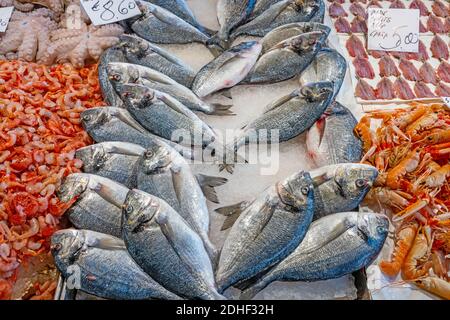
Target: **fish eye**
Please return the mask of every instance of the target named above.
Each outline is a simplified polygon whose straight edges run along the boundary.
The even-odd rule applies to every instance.
[[[113,78],[115,81],[120,81],[121,80],[121,76],[119,74],[115,74],[114,73]]]
[[[148,159],[153,157],[154,153],[152,150],[147,150],[144,155],[146,159],[147,158]]]
[[[82,116],[82,119],[85,121],[89,121],[93,118],[91,117],[93,116],[86,114]]]
[[[127,205],[125,209],[127,211],[125,212],[129,214],[133,212],[133,206],[131,205]]]
[[[381,226],[377,226],[377,227],[376,229],[378,234],[383,234],[387,231],[386,230],[385,228]]]
[[[307,195],[309,191],[309,187],[302,187],[301,190],[302,194]]]
[[[62,245],[59,243],[58,243],[52,246],[52,248],[53,250],[58,251],[62,248]]]
[[[363,179],[357,179],[355,183],[358,188],[361,188],[366,186],[366,181]]]

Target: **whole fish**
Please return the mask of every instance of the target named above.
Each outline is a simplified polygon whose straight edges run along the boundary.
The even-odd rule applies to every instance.
[[[320,22],[313,19],[316,14],[320,14],[321,10],[321,5],[325,5],[319,0],[283,0],[272,5],[268,9],[252,20],[236,29],[232,34],[230,38],[235,39],[240,36],[251,36],[264,37],[267,33],[280,26],[291,23],[298,22]]]
[[[167,289],[184,298],[212,300],[225,298],[218,293],[214,279],[213,267],[199,235],[191,229],[184,219],[168,205],[165,201],[138,190],[131,190],[128,194],[124,205],[122,221],[122,234],[128,251],[132,257],[145,272],[158,282],[163,284]]]
[[[315,0],[317,4],[317,9],[315,13],[310,20],[310,22],[324,23],[325,12],[326,8],[325,3],[323,0]]]
[[[225,210],[231,212],[242,211],[226,239],[221,252],[216,278],[219,291],[222,292],[231,286],[235,285],[259,274],[288,256],[298,245],[302,240],[312,220],[314,207],[313,181],[308,173],[301,171],[269,188],[252,202],[239,204],[231,207],[218,209],[223,215]]]
[[[124,300],[160,299],[167,300],[180,300],[181,298],[170,292],[145,273],[134,261],[128,253],[122,240],[109,235],[86,230],[65,229],[55,232],[51,239],[51,249],[57,268],[66,279],[73,279],[75,284],[79,285],[78,289],[102,298]],[[79,278],[74,279],[77,274]]]
[[[75,201],[71,207],[66,211],[66,214],[73,225],[80,229],[86,229],[103,233],[119,237],[121,236],[121,207],[124,202],[129,189],[122,185],[112,180],[102,177],[90,174],[82,173],[73,173],[66,177],[57,191],[57,195],[62,202],[66,202]]]
[[[351,211],[358,207],[358,206],[372,187],[378,175],[378,170],[374,167],[369,165],[354,163],[347,163],[327,166],[314,170],[310,172],[312,178],[318,186],[315,189],[315,199],[314,220],[318,219],[324,216],[337,212]]]
[[[309,155],[318,167],[342,163],[354,163],[360,161],[362,154],[362,142],[354,135],[353,130],[357,123],[357,121],[351,112],[346,107],[335,101],[325,112],[323,116],[309,129],[307,133],[306,144]]]
[[[260,15],[268,9],[273,5],[283,0],[257,0],[254,8],[249,20],[251,20]]]
[[[200,24],[191,10],[185,0],[145,0],[159,6],[171,12],[198,29],[206,34],[209,33],[209,30]]]
[[[328,26],[320,23],[306,22],[300,22],[296,23],[292,23],[281,26],[273,30],[265,35],[261,41],[262,47],[262,54],[268,51],[279,43],[290,38],[297,36],[301,34],[310,32],[315,31],[321,31],[328,36],[331,30]]]
[[[369,165],[356,163],[341,163],[343,164],[332,165],[324,167],[311,171],[310,174],[314,182],[314,214],[313,221],[326,216],[338,212],[343,212],[352,210],[358,207],[373,185],[378,175],[378,170],[374,167]],[[244,202],[240,204],[216,210],[219,214],[223,214],[227,217],[224,221],[221,230],[225,230],[231,227],[235,223],[241,212],[240,208],[248,203]]]
[[[146,149],[136,144],[114,141],[115,142],[108,141],[84,147],[77,150],[75,154],[75,158],[82,160],[83,164],[83,172],[94,174],[113,180],[129,188],[137,188],[137,178],[138,162],[140,161],[140,157],[145,153]]]
[[[129,113],[126,109],[114,107],[98,107],[85,110],[81,114],[81,122],[83,127],[96,142],[115,141],[134,143],[146,148],[163,143],[168,144],[179,152],[185,157],[189,159],[193,159],[193,151],[189,148],[153,135],[140,125]]]
[[[181,18],[167,10],[163,8],[145,1],[137,1],[139,7],[143,15],[131,24],[131,28],[136,34],[145,39],[154,43],[165,44],[186,44],[196,42],[206,44],[209,38],[208,36],[194,26],[185,21]]]
[[[155,45],[135,35],[124,34],[120,36],[120,44],[118,45],[123,51],[126,61],[119,61],[122,62],[129,62],[135,64],[142,65],[151,68],[164,74],[186,87],[190,88],[196,75],[196,74],[188,65],[167,51],[162,49]]]
[[[128,111],[144,128],[162,138],[176,142],[190,145],[200,141],[202,146],[207,146],[217,138],[212,129],[190,110],[176,99],[167,94],[139,84],[115,84],[116,90],[122,98]],[[187,138],[191,141],[186,141]]]
[[[108,65],[108,74],[113,86],[125,83],[136,83],[141,84],[158,91],[166,93],[174,98],[193,111],[199,111],[213,115],[232,115],[233,113],[229,109],[230,105],[208,104],[204,102],[189,89],[163,74],[153,69],[147,67],[126,63],[112,63]]]
[[[168,203],[175,211],[179,213],[194,231],[200,236],[211,259],[215,264],[218,253],[208,236],[210,220],[206,199],[197,179],[184,159],[177,152],[170,148],[162,147],[156,147],[147,150],[141,159],[137,175],[137,188],[162,199]],[[209,184],[217,186],[226,182],[228,180],[221,178],[216,178],[203,176],[203,179],[209,180]],[[209,193],[214,192],[213,188]]]
[[[234,86],[244,79],[255,64],[261,51],[261,45],[255,41],[250,42],[245,42],[235,46],[223,53],[214,60],[202,68],[197,75],[192,86],[192,91],[198,96],[202,98],[220,90],[233,87]]]
[[[347,63],[344,57],[337,52],[336,50],[328,48],[324,48],[319,51],[312,62],[302,73],[300,77],[300,83],[303,84],[311,82],[329,81],[334,83],[334,93],[333,100],[339,92],[345,77],[347,68]]]
[[[256,4],[257,0],[218,0],[217,5],[217,12],[220,29],[216,35],[212,39],[211,37],[210,43],[217,44],[224,49],[228,47],[228,42],[230,34],[233,30],[245,22],[250,16]]]
[[[114,46],[105,50],[101,56],[99,61],[98,70],[98,75],[100,88],[102,92],[102,96],[107,104],[117,107],[122,107],[123,103],[120,98],[117,94],[112,85],[109,79],[106,68],[109,62],[126,62],[127,60],[123,52],[119,46]]]
[[[242,84],[251,84],[272,83],[287,80],[298,75],[308,67],[324,43],[327,37],[327,33],[322,31],[314,31],[302,34],[285,40],[279,43],[267,51],[261,56],[252,70],[242,82]]]
[[[388,234],[389,222],[387,217],[373,213],[344,212],[334,214],[313,222],[302,243],[286,258],[274,267],[257,281],[254,285],[242,292],[241,299],[250,299],[271,283],[275,281],[316,281],[337,278],[356,271],[368,265],[374,260],[381,250]]]

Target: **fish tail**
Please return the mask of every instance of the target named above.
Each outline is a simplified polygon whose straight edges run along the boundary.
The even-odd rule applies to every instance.
[[[268,286],[272,281],[270,277],[264,277],[261,279],[252,286],[242,291],[240,295],[240,300],[250,300],[255,297],[258,293]]]
[[[228,36],[229,35],[224,34],[220,31],[219,31],[209,39],[206,43],[207,48],[208,48],[215,58],[216,57],[217,57],[225,51],[230,48],[230,40]]]
[[[206,113],[210,115],[225,116],[232,116],[236,115],[230,108],[233,106],[230,104],[213,103],[209,105],[209,109]]]

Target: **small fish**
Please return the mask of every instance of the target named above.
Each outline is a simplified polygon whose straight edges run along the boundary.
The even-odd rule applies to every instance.
[[[57,191],[58,198],[63,202],[75,201],[73,205],[66,211],[66,214],[73,225],[80,229],[86,229],[103,233],[119,237],[121,236],[120,222],[121,218],[121,207],[124,202],[129,189],[122,185],[112,180],[91,174],[81,173],[73,173],[66,177]]]
[[[272,83],[287,80],[298,75],[308,67],[321,48],[327,38],[327,33],[320,31],[313,31],[290,38],[279,43],[266,52],[261,56],[252,70],[242,82],[242,84],[257,84]]]
[[[238,28],[232,33],[231,37],[235,39],[240,36],[252,36],[263,37],[272,30],[286,24],[298,22],[322,22],[324,11],[324,4],[322,0],[283,0],[273,5],[268,9],[254,19]],[[313,19],[317,15],[321,15],[322,17],[318,17]]]
[[[356,271],[367,266],[374,260],[381,250],[388,234],[389,222],[386,216],[374,213],[343,212],[330,215],[312,223],[302,243],[286,258],[274,267],[241,294],[240,298],[245,300],[250,299],[274,281],[317,281],[337,278]]]
[[[307,150],[317,167],[342,163],[353,163],[360,161],[362,154],[362,143],[353,133],[354,128],[357,124],[357,120],[349,110],[338,102],[334,102],[325,112],[323,116],[308,130],[306,141]]]
[[[261,44],[255,41],[250,42],[244,42],[224,52],[214,60],[205,66],[198,72],[192,87],[192,91],[201,98],[205,97],[213,93],[223,89],[230,88],[234,86],[244,79],[255,64],[261,51]]]
[[[320,23],[306,22],[300,22],[298,23],[292,23],[281,26],[273,30],[264,36],[265,37],[261,40],[262,46],[262,53],[265,53],[278,44],[283,41],[301,34],[310,32],[315,31],[321,31],[328,36],[331,30],[328,26]]]
[[[138,190],[131,190],[128,194],[123,208],[122,227],[122,234],[128,251],[132,257],[143,270],[159,283],[164,284],[165,288],[184,298],[211,300],[217,299],[224,300],[223,296],[218,293],[214,279],[213,267],[199,235],[191,229],[183,218],[163,200]]]
[[[133,260],[127,252],[125,245],[121,239],[108,235],[86,230],[65,229],[55,232],[51,239],[51,249],[57,268],[66,279],[73,279],[74,275],[78,275],[79,290],[107,299],[130,300],[154,299],[173,300],[180,300],[181,298],[170,292],[145,273]]]
[[[119,62],[127,62],[144,66],[151,68],[164,74],[186,87],[190,88],[196,75],[196,74],[188,65],[167,51],[162,49],[155,45],[135,35],[124,34],[120,36],[120,42],[119,46],[123,51],[126,61],[116,61]]]
[[[222,249],[216,277],[219,292],[222,292],[231,286],[238,284],[259,274],[280,261],[294,250],[302,240],[312,220],[314,205],[314,189],[310,175],[306,172],[301,171],[269,188],[253,201],[241,203],[237,205],[216,210],[223,214],[227,215],[231,213],[242,212],[227,237]]]
[[[191,148],[180,145],[176,143],[156,136],[144,129],[130,114],[126,109],[114,107],[98,107],[85,110],[81,114],[81,122],[83,127],[93,139],[97,142],[116,141],[134,143],[147,148],[163,143],[170,145],[188,159],[193,159],[193,152]]]
[[[337,52],[335,49],[325,48],[318,52],[311,64],[303,71],[300,77],[300,83],[302,84],[326,81],[331,81],[334,85],[334,94],[332,99],[334,100],[338,94],[340,90],[346,74],[347,68],[347,63],[344,57]]]
[[[213,115],[230,115],[234,114],[229,110],[230,105],[208,104],[204,102],[188,88],[180,84],[169,77],[153,69],[147,67],[126,63],[112,63],[107,66],[109,78],[114,87],[119,84],[130,83],[135,83],[143,85],[158,91],[166,93],[174,98],[193,111],[198,111]]]
[[[209,37],[201,31],[195,27],[169,11],[163,8],[145,1],[136,1],[143,15],[131,24],[131,29],[139,36],[153,43],[166,44],[186,44],[194,42],[198,42],[204,44],[208,41]]]
[[[107,104],[117,107],[123,107],[123,103],[120,98],[117,94],[112,85],[110,81],[108,76],[106,66],[111,62],[126,62],[127,60],[123,52],[119,46],[114,46],[105,50],[101,56],[99,62],[98,69],[98,73],[100,88],[102,92],[102,96]]]

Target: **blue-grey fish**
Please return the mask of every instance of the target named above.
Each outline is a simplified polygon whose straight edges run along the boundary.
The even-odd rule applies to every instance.
[[[203,101],[189,89],[167,76],[153,69],[143,66],[126,63],[112,63],[108,65],[108,74],[113,86],[126,83],[137,83],[162,92],[166,93],[174,98],[193,111],[199,111],[207,114],[220,115],[230,115],[234,114],[229,110],[230,105],[208,104]]]
[[[122,227],[122,235],[129,253],[141,268],[159,283],[163,284],[167,289],[184,298],[211,300],[225,298],[218,293],[214,279],[213,267],[200,237],[186,222],[180,215],[163,200],[139,190],[131,190],[128,194],[123,208]]]
[[[191,67],[167,51],[135,35],[124,34],[120,36],[120,44],[118,45],[123,51],[126,61],[116,61],[119,62],[128,62],[148,67],[160,72],[168,76],[177,82],[188,88],[191,86],[196,74],[191,68]]]
[[[239,44],[228,50],[206,65],[198,72],[193,83],[192,90],[196,95],[202,98],[220,90],[230,88],[236,85],[244,79],[255,64],[261,52],[261,45],[256,41],[240,43]]]
[[[122,185],[110,179],[90,174],[82,173],[73,173],[66,177],[57,191],[57,195],[62,202],[66,202],[75,201],[72,205],[66,212],[66,214],[73,225],[80,229],[86,229],[120,237],[121,233],[120,223],[121,219],[121,207],[124,202],[129,189]]]
[[[247,23],[239,27],[232,33],[231,37],[235,39],[240,36],[254,36],[263,37],[269,32],[278,27],[287,24],[297,22],[321,22],[319,21],[313,21],[314,16],[321,11],[321,5],[324,5],[321,0],[283,0],[272,5],[265,11]]]
[[[81,122],[83,127],[93,139],[97,142],[116,141],[134,143],[146,148],[163,143],[170,145],[188,159],[193,159],[193,151],[189,148],[159,137],[145,130],[129,113],[126,109],[114,107],[98,107],[85,110],[81,114]]]
[[[251,20],[260,15],[268,9],[273,5],[283,0],[257,0],[254,8],[249,20]]]
[[[368,265],[374,260],[381,250],[388,234],[389,222],[387,217],[373,213],[343,212],[330,215],[312,223],[302,243],[286,258],[259,279],[241,294],[241,299],[250,299],[272,282],[277,281],[316,281],[337,278],[356,271]]]
[[[78,286],[78,289],[96,296],[108,299],[131,300],[151,299],[178,300],[182,298],[170,292],[145,273],[133,260],[127,252],[125,245],[121,239],[108,235],[86,230],[67,229],[58,231],[51,236],[51,249],[57,268],[66,279],[71,279],[71,283]]]
[[[344,57],[337,52],[336,50],[328,48],[324,48],[319,51],[310,65],[302,73],[300,77],[300,83],[303,84],[311,82],[328,81],[332,82],[334,85],[334,91],[333,100],[338,95],[346,74],[347,68],[347,63]]]
[[[272,83],[287,80],[301,74],[310,64],[323,45],[328,35],[327,33],[319,30],[301,34],[285,40],[277,44],[264,53],[258,60],[256,64],[252,70],[242,82],[242,84],[251,84]]]
[[[252,202],[239,204],[231,207],[218,209],[223,215],[226,210],[233,212],[238,211],[242,212],[230,232],[222,248],[216,279],[220,293],[229,287],[254,277],[280,261],[292,252],[302,240],[312,220],[314,207],[313,181],[308,173],[301,171],[276,184],[265,191]]]
[[[354,135],[353,131],[357,121],[351,112],[346,107],[335,101],[330,106],[319,120],[308,130],[307,134],[306,143],[308,154],[315,163],[317,167],[342,163],[354,163],[360,161],[362,154],[362,142]]]
[[[127,60],[121,48],[117,46],[113,46],[105,50],[101,56],[99,61],[98,70],[99,83],[103,98],[109,105],[117,107],[122,107],[123,103],[120,98],[117,94],[112,85],[110,81],[108,76],[106,66],[111,62],[126,62]]]
[[[140,17],[131,24],[131,28],[136,34],[145,39],[154,43],[167,44],[185,44],[195,42],[206,44],[209,38],[209,37],[197,28],[171,12],[163,8],[148,2],[141,1],[137,1],[138,5],[143,15]]]

